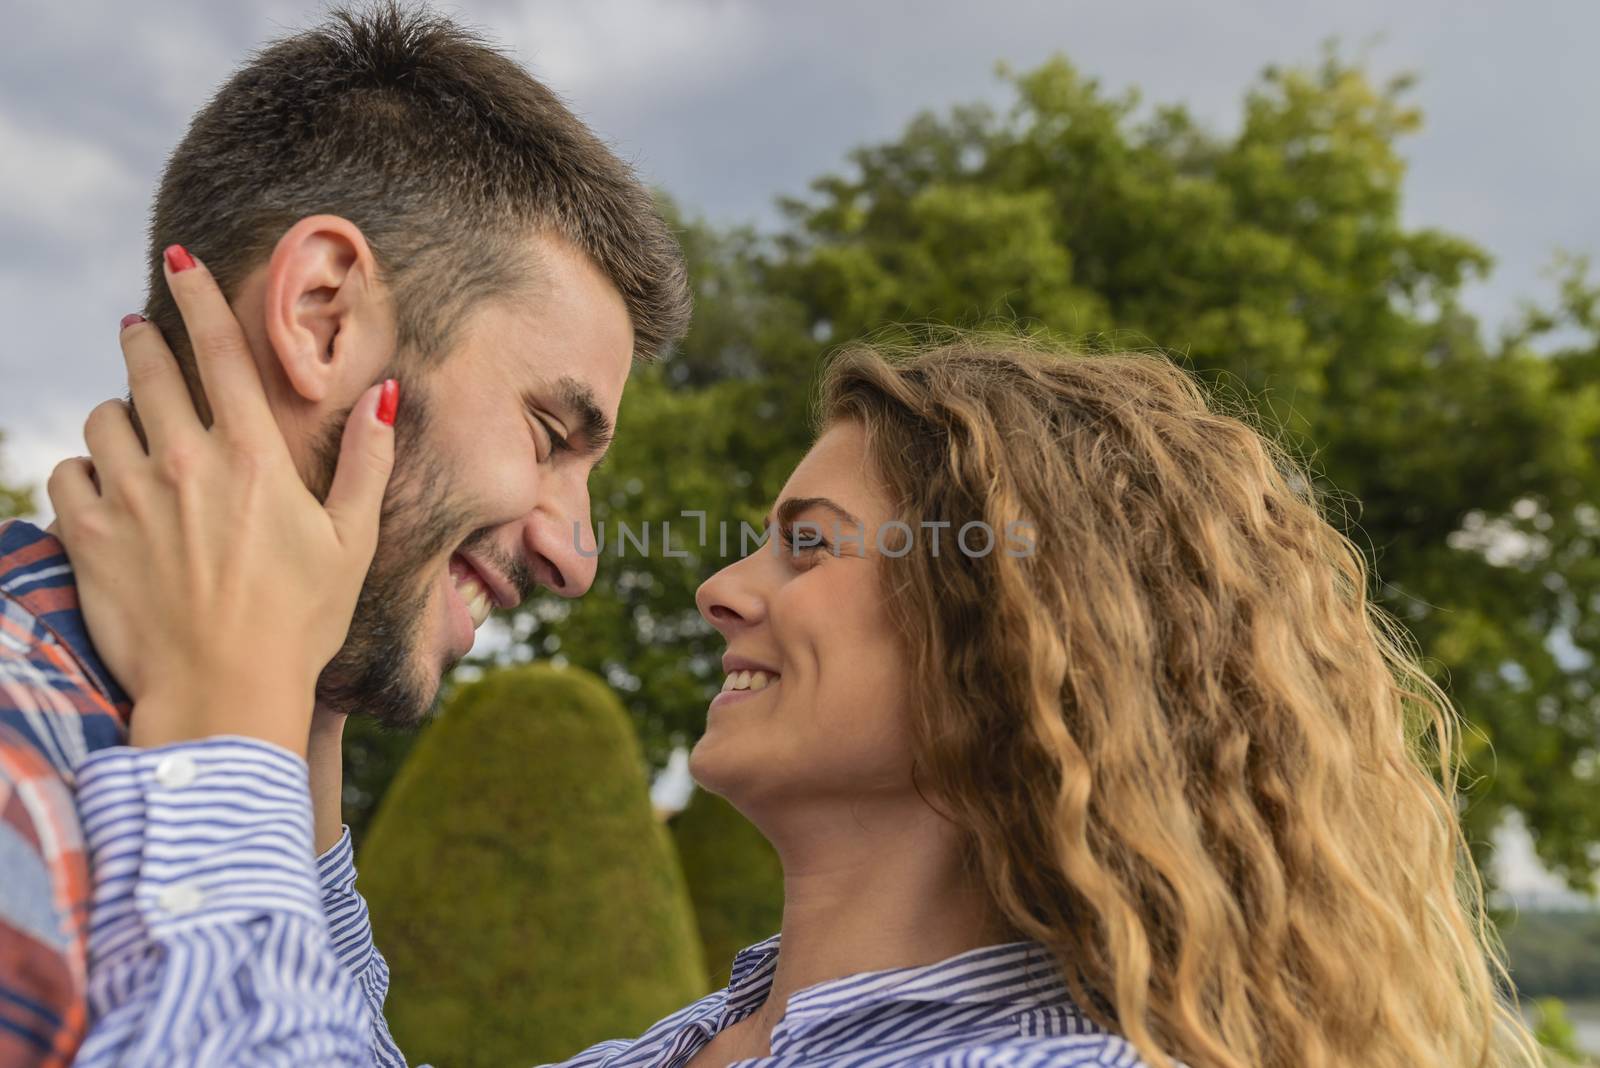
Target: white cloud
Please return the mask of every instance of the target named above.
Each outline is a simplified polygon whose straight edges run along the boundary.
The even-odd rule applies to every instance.
[[[152,102],[186,124],[189,117],[245,56],[244,51],[208,21],[201,10],[188,12],[188,17],[162,20],[138,19],[126,27],[126,47],[131,55],[138,57],[138,74]],[[290,12],[278,10],[279,21],[270,19],[264,11],[249,19],[250,28],[237,36],[255,30],[250,48],[296,24]]]
[[[707,87],[729,82],[762,60],[764,31],[772,24],[757,5],[707,2],[664,2],[660,0],[591,0],[583,4],[533,4],[485,21],[487,29],[580,112],[590,108],[691,95]]]
[[[53,512],[46,491],[46,484],[52,470],[62,459],[86,453],[81,437],[66,428],[80,425],[88,412],[51,412],[36,424],[7,428],[4,442],[0,444],[0,479],[11,485],[32,487],[36,513],[29,519],[42,526],[53,520]]]
[[[139,203],[144,193],[134,173],[113,152],[68,130],[49,130],[27,125],[6,110],[0,108],[0,226],[7,230],[65,233],[82,239],[113,226],[123,227],[127,205]]]
[[[650,790],[652,804],[656,811],[670,814],[680,812],[688,805],[696,789],[696,785],[689,771],[689,751],[681,746],[674,749],[670,755],[667,766],[653,778]]]

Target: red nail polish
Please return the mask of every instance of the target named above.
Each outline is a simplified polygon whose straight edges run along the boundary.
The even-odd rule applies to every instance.
[[[181,245],[174,244],[164,249],[164,256],[167,268],[175,274],[195,267],[195,261],[191,254]]]
[[[394,425],[397,413],[399,393],[398,381],[394,379],[387,379],[382,387],[376,413],[378,420],[390,426]]]
[[[131,313],[126,315],[121,320],[120,329],[126,330],[129,326],[147,321],[143,315],[138,313]]]

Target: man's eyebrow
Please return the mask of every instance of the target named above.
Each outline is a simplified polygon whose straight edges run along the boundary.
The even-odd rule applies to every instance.
[[[847,526],[858,528],[862,525],[859,520],[835,501],[825,497],[791,497],[780,503],[776,510],[778,522],[784,526],[794,525],[800,515],[815,508],[820,508],[831,512]]]
[[[598,461],[610,446],[614,433],[613,424],[598,404],[590,387],[572,376],[563,376],[554,383],[553,400],[557,414],[567,425],[569,436],[578,436],[581,440],[577,445],[584,454]],[[543,406],[530,393],[525,395],[525,403],[531,408]]]

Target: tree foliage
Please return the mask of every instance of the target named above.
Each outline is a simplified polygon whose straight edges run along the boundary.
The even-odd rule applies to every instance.
[[[1490,345],[1458,301],[1463,282],[1488,270],[1489,256],[1463,239],[1402,222],[1400,137],[1419,126],[1401,80],[1381,87],[1331,53],[1317,70],[1269,70],[1247,97],[1239,134],[1224,138],[1201,131],[1181,106],[1140,114],[1136,96],[1109,97],[1063,59],[1011,78],[1017,103],[1003,115],[978,106],[916,120],[901,139],[854,153],[854,174],[818,180],[812,199],[793,203],[772,278],[818,332],[841,341],[894,321],[926,318],[974,326],[999,313],[1070,337],[1106,331],[1093,345],[1148,338],[1221,388],[1245,393],[1266,427],[1310,463],[1329,501],[1354,503],[1331,516],[1363,547],[1378,578],[1372,594],[1416,633],[1431,670],[1474,725],[1467,830],[1481,851],[1508,807],[1524,813],[1544,860],[1582,884],[1592,872],[1600,825],[1594,666],[1585,656],[1558,661],[1551,635],[1560,630],[1581,650],[1594,626],[1595,448],[1600,427],[1600,378],[1595,378],[1596,301],[1580,270],[1567,280],[1556,320],[1533,318],[1521,334]],[[1575,348],[1540,355],[1528,342],[1557,323],[1585,340]]]
[[[759,831],[726,800],[703,790],[697,791],[687,808],[672,821],[671,828],[688,883],[712,988],[728,986],[734,956],[741,950],[777,933],[782,923],[784,895],[783,872],[777,853]]]
[[[560,1062],[599,1040],[630,1037],[704,993],[704,968],[681,869],[649,802],[645,766],[627,716],[606,686],[585,671],[536,665],[500,671],[461,689],[412,752],[385,798],[361,852],[361,887],[370,905],[375,936],[394,975],[386,1015],[397,1041],[412,1060],[473,1066]]]
[[[846,169],[817,179],[808,197],[784,202],[785,223],[772,235],[685,225],[698,307],[694,330],[677,353],[633,376],[612,458],[593,480],[597,523],[649,523],[657,536],[648,556],[607,543],[594,592],[576,604],[541,598],[514,616],[512,659],[551,655],[594,668],[623,693],[653,762],[699,734],[722,643],[693,611],[697,583],[738,554],[738,522],[757,521],[809,440],[816,360],[833,345],[908,323],[1017,324],[1101,347],[1161,347],[1212,384],[1253,402],[1265,427],[1309,463],[1338,524],[1362,547],[1375,574],[1371,594],[1415,633],[1427,666],[1469,720],[1466,830],[1481,860],[1507,811],[1522,812],[1541,857],[1577,885],[1588,884],[1600,840],[1599,671],[1588,651],[1600,644],[1596,447],[1600,444],[1600,293],[1580,262],[1566,265],[1555,301],[1493,338],[1461,306],[1462,285],[1490,270],[1489,254],[1456,235],[1404,223],[1402,139],[1420,126],[1403,79],[1380,85],[1330,51],[1319,67],[1267,71],[1247,94],[1236,133],[1204,130],[1182,106],[1143,107],[1135,94],[1111,95],[1063,59],[1003,76],[1015,97],[1009,108],[969,106],[915,119],[899,138],[852,152]],[[710,544],[699,546],[686,509],[706,512]],[[678,558],[660,552],[661,522],[671,521]],[[731,545],[718,546],[718,522],[732,525]]]
[[[31,488],[24,486],[13,486],[0,483],[0,521],[14,517],[32,514],[35,506]],[[4,435],[0,433],[0,444],[4,443]],[[0,472],[4,467],[0,466]]]
[[[1508,919],[1500,928],[1511,961],[1511,975],[1520,996],[1526,999],[1550,997],[1600,1004],[1600,911],[1527,911]]]

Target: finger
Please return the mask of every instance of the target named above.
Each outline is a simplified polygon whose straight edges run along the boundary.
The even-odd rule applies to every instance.
[[[56,465],[47,481],[46,488],[64,542],[70,541],[77,528],[77,524],[88,511],[98,506],[100,499],[96,484],[94,466],[87,457],[72,457]]]
[[[164,266],[168,284],[180,311],[193,348],[195,361],[213,416],[213,424],[246,440],[270,431],[273,439],[282,443],[257,368],[240,325],[209,271],[181,246],[173,245],[164,251]]]
[[[398,404],[398,383],[391,379],[366,391],[352,410],[343,433],[339,461],[325,505],[341,542],[353,553],[363,554],[363,566],[369,561],[376,546],[381,508],[394,461],[394,421]]]
[[[119,338],[125,361],[130,392],[152,451],[179,434],[201,430],[201,423],[179,365],[157,326],[140,317],[126,317]]]
[[[134,463],[145,458],[145,450],[133,428],[127,404],[120,400],[109,400],[93,408],[85,423],[83,437],[94,465],[101,477],[114,480],[122,476]]]

